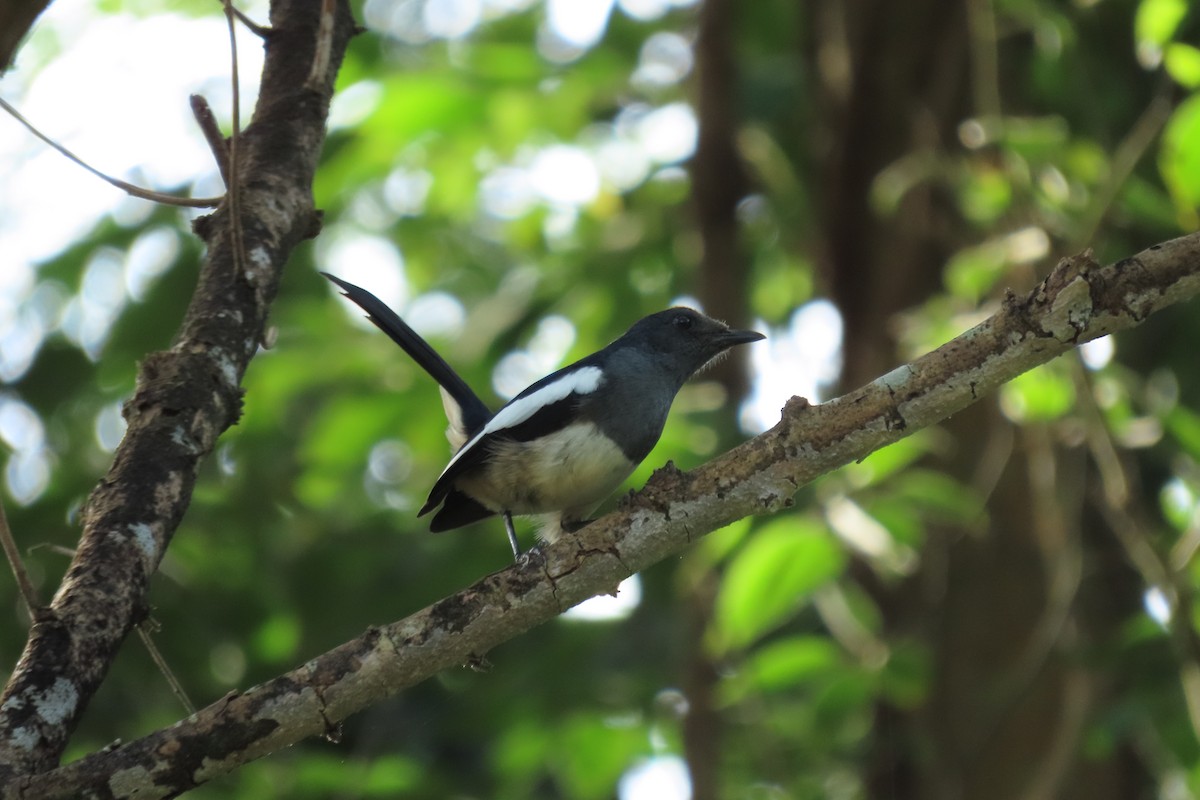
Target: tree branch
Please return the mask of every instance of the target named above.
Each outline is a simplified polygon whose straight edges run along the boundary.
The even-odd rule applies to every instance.
[[[996,314],[942,347],[820,407],[793,398],[777,426],[688,474],[670,467],[657,471],[645,488],[612,514],[544,549],[542,556],[514,565],[389,626],[375,628],[284,675],[240,694],[235,693],[168,728],[5,788],[0,798],[136,797],[140,800],[171,797],[306,737],[334,732],[339,720],[446,668],[473,662],[493,648],[591,596],[612,591],[620,580],[685,548],[701,536],[745,516],[773,512],[789,506],[799,486],[956,413],[1018,375],[1086,341],[1137,325],[1157,310],[1200,294],[1200,233],[1152,247],[1116,264],[1100,267],[1086,254],[1063,260],[1037,288],[1021,299],[1010,295]]]
[[[292,248],[316,230],[310,187],[322,145],[333,80],[354,25],[345,2],[339,4],[332,49],[320,86],[307,85],[317,45],[319,6],[305,0],[276,0],[272,6],[272,30],[267,42],[261,93],[252,123],[240,137],[240,224],[245,240],[234,241],[235,226],[227,203],[195,226],[209,248],[185,321],[170,350],[149,355],[140,366],[135,393],[122,409],[129,426],[110,469],[87,501],[81,543],[44,619],[38,619],[0,702],[0,784],[12,788],[17,777],[52,769],[128,632],[146,616],[146,588],[189,503],[199,464],[241,412],[240,380],[262,337],[269,306]],[[248,256],[243,270],[237,268],[234,254],[241,248]]]

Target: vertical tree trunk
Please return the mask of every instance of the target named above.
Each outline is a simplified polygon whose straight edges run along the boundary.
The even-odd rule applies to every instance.
[[[747,319],[749,266],[739,243],[737,209],[749,186],[736,141],[739,118],[734,45],[738,0],[706,0],[701,10],[696,48],[697,76],[696,90],[699,125],[697,149],[691,170],[695,213],[704,249],[696,289],[707,312],[740,328]],[[688,699],[683,735],[694,800],[715,800],[720,797],[719,786],[722,719],[714,701],[720,674],[705,649],[704,636],[712,617],[717,580],[708,572],[687,588],[687,643],[684,689]],[[713,367],[710,376],[725,388],[731,411],[749,388],[743,353],[734,353]]]
[[[49,770],[58,763],[79,721],[130,631],[146,617],[148,586],[188,506],[200,467],[220,436],[241,415],[241,376],[258,349],[283,268],[295,247],[320,229],[312,203],[312,180],[322,148],[333,85],[344,51],[355,29],[348,3],[274,0],[261,91],[251,123],[238,138],[238,158],[231,182],[240,187],[236,206],[228,197],[213,214],[196,222],[195,229],[208,248],[188,311],[170,350],[147,355],[140,365],[136,391],[122,409],[128,428],[112,463],[82,512],[83,532],[72,562],[50,605],[40,611],[19,661],[5,687],[0,705],[0,782]]]
[[[1067,520],[1078,519],[1090,479],[1085,457],[1055,444],[1047,430],[1014,428],[989,401],[969,409],[946,426],[954,436],[954,450],[940,466],[989,498],[985,528],[931,531],[917,573],[897,589],[874,587],[890,637],[916,637],[930,652],[933,672],[927,702],[912,712],[881,705],[877,711],[868,781],[870,797],[993,800],[1075,798],[1097,800],[1133,797],[1121,759],[1090,761],[1082,757],[1080,742],[1087,718],[1108,688],[1078,655],[1085,647],[1110,634],[1129,608],[1128,574],[1103,530],[1073,530]],[[905,155],[954,149],[958,123],[971,115],[969,0],[892,3],[882,0],[826,1],[814,7],[813,70],[820,75],[823,130],[814,133],[820,170],[820,272],[845,320],[845,387],[857,386],[898,363],[889,327],[896,313],[915,305],[939,287],[944,264],[958,244],[952,232],[964,229],[950,202],[925,185],[908,192],[893,213],[881,215],[870,202],[877,175]],[[1097,561],[1106,564],[1104,585],[1085,575]]]

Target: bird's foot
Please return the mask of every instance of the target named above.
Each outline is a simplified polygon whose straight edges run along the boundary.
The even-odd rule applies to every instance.
[[[524,568],[530,566],[542,566],[545,562],[545,557],[542,551],[541,543],[535,545],[528,550],[515,556],[515,564],[520,568]]]

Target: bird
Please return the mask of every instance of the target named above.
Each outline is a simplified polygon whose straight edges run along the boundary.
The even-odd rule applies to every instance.
[[[673,307],[642,318],[606,347],[544,377],[519,393],[494,413],[440,355],[384,303],[368,291],[323,271],[330,280],[439,384],[448,423],[447,436],[455,452],[434,483],[418,517],[436,510],[429,527],[434,533],[458,528],[497,514],[502,515],[514,558],[522,557],[512,520],[513,515],[540,517],[542,539],[549,542],[588,523],[587,516],[633,472],[658,441],[675,396],[690,377],[731,348],[766,338],[761,332],[734,329],[689,307]]]

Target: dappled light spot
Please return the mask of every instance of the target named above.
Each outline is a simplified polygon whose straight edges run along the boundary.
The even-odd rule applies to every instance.
[[[11,451],[5,469],[5,480],[10,494],[20,505],[27,505],[37,499],[47,488],[50,476],[50,454],[46,446],[45,428],[41,419],[33,408],[15,397],[0,395],[0,441]]]
[[[683,36],[675,32],[663,31],[652,35],[643,43],[640,53],[639,62],[631,78],[632,85],[653,89],[658,89],[678,83],[691,72],[694,62],[691,45]]]
[[[0,396],[0,440],[9,448],[19,454],[35,453],[45,447],[45,430],[41,420],[33,408],[24,402],[11,396]]]
[[[405,318],[412,328],[422,335],[428,337],[454,338],[463,332],[466,313],[461,301],[446,292],[429,292],[414,299],[405,313]]]
[[[383,88],[378,81],[362,80],[338,91],[332,97],[327,126],[329,131],[355,127],[369,117],[377,108],[383,96]]]
[[[740,425],[748,433],[760,433],[778,422],[783,404],[795,394],[815,403],[824,399],[822,390],[836,381],[841,372],[843,327],[841,316],[834,304],[823,298],[805,304],[793,313],[787,327],[781,330],[770,330],[765,341],[749,350],[752,374],[752,389],[740,412]],[[769,326],[757,321],[755,328],[761,330]]]
[[[243,649],[239,644],[229,641],[224,641],[213,646],[209,653],[209,663],[211,674],[218,683],[224,686],[235,686],[241,682],[246,672],[246,655]]]
[[[484,177],[480,183],[478,191],[481,206],[486,214],[501,219],[517,219],[529,213],[536,206],[537,196],[529,172],[523,168],[512,166],[503,166],[493,170]]]
[[[636,187],[646,180],[651,168],[651,161],[645,150],[635,141],[618,132],[614,129],[611,134],[597,145],[594,155],[597,167],[603,179],[619,191],[627,191]]]
[[[401,216],[417,216],[424,212],[426,201],[433,184],[433,176],[428,170],[399,168],[390,172],[383,185],[383,196],[387,205],[392,211]]]
[[[507,354],[497,365],[493,374],[493,388],[500,397],[510,399],[530,385],[563,365],[566,355],[575,341],[575,329],[573,324],[563,316],[553,315],[541,320],[527,348]]]
[[[1170,601],[1159,587],[1149,587],[1143,593],[1143,609],[1152,620],[1162,628],[1166,629],[1170,623],[1173,613]]]
[[[688,800],[693,796],[687,765],[681,757],[674,755],[657,755],[639,762],[623,774],[618,785],[618,800]]]
[[[614,0],[547,0],[545,27],[539,32],[538,51],[549,60],[557,62],[566,62],[574,59],[598,42],[605,32]]]
[[[642,590],[640,578],[635,574],[624,580],[619,584],[616,596],[606,594],[590,598],[570,609],[561,616],[563,620],[582,622],[600,622],[624,620],[631,616],[640,604],[642,599]]]
[[[44,450],[30,453],[15,453],[10,456],[5,471],[5,480],[10,494],[20,505],[27,505],[38,499],[48,486],[50,477],[50,465],[48,456]]]
[[[125,256],[124,271],[125,288],[131,298],[138,301],[144,300],[154,280],[164,273],[176,260],[180,251],[180,241],[178,232],[172,228],[160,226],[148,230],[138,236],[129,248]]]
[[[658,108],[643,111],[635,115],[633,120],[635,138],[650,158],[657,162],[665,164],[684,160],[692,156],[695,150],[698,134],[698,123],[693,110],[687,103],[677,102]]]
[[[345,225],[333,226],[317,241],[318,261],[322,269],[352,283],[365,286],[383,302],[393,308],[402,308],[408,296],[408,284],[404,271],[403,256],[395,243],[385,237],[364,233]],[[356,307],[347,300],[344,307],[356,318],[362,318]],[[371,327],[370,323],[363,318],[363,327]]]
[[[412,466],[412,458],[410,450],[406,443],[395,439],[389,439],[377,443],[372,449],[368,458],[368,473],[371,479],[380,483],[394,485],[403,483],[411,474]]]
[[[61,326],[66,337],[76,344],[93,360],[97,359],[115,321],[126,303],[123,256],[121,252],[111,248],[101,248],[95,252],[85,268],[80,293],[69,301],[64,311]]]
[[[0,381],[12,382],[20,378],[28,370],[41,347],[47,332],[47,326],[33,308],[27,305],[17,310],[12,310],[7,314],[0,314]]]
[[[587,204],[594,200],[600,189],[600,176],[595,164],[588,154],[578,147],[566,145],[555,145],[542,149],[531,163],[530,174],[533,187],[545,200],[555,204],[578,206]]]
[[[679,8],[690,7],[697,4],[698,0],[618,0],[617,4],[621,11],[633,19],[644,22],[656,20],[673,8]]]
[[[470,35],[481,21],[483,8],[480,0],[426,0],[423,11],[422,20],[427,31],[432,35],[439,38],[454,39]]]
[[[1095,370],[1101,369],[1110,363],[1115,354],[1115,344],[1111,336],[1104,336],[1083,344],[1080,348],[1080,355],[1084,364],[1088,369]]]
[[[125,432],[127,425],[121,413],[122,403],[116,402],[103,406],[95,416],[94,430],[96,441],[100,448],[107,453],[115,451]]]

